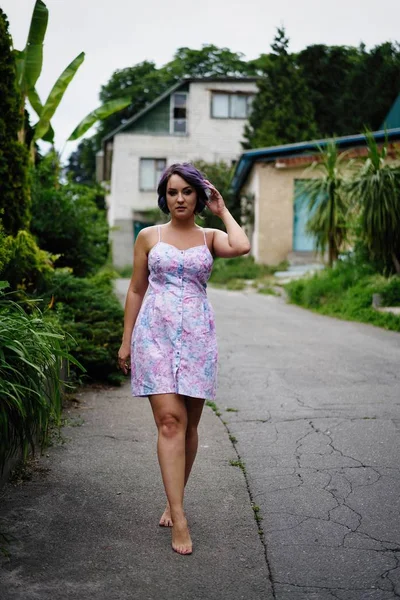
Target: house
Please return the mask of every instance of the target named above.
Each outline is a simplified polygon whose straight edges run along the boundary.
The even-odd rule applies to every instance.
[[[305,231],[307,216],[306,203],[302,202],[301,193],[296,193],[300,180],[312,176],[305,170],[316,158],[319,153],[318,147],[324,148],[329,140],[325,139],[246,151],[241,155],[236,167],[231,187],[237,198],[242,200],[242,206],[246,206],[248,233],[252,242],[252,254],[257,262],[275,266],[285,260],[306,262],[315,260],[313,240]],[[348,151],[348,158],[366,155],[367,151],[365,135],[353,135],[335,139],[339,150]],[[393,144],[400,141],[400,122],[392,120],[398,126],[384,131],[373,132],[375,141],[384,143],[386,135],[389,143],[389,155],[398,160],[398,151]],[[400,99],[397,108],[400,120]],[[313,172],[312,177],[318,176],[318,172]],[[396,117],[393,110],[392,117]]]
[[[134,239],[142,227],[154,223],[158,215],[156,189],[159,178],[165,167],[175,162],[202,160],[209,162],[225,161],[230,164],[240,156],[244,127],[256,89],[256,78],[222,78],[185,79],[173,86],[144,109],[103,139],[103,153],[100,167],[103,181],[110,181],[110,190],[107,196],[108,220],[111,230],[113,262],[117,267],[131,264]]]

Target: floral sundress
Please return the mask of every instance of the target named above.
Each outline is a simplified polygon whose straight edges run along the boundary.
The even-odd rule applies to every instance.
[[[217,366],[218,354],[214,313],[206,292],[207,284],[213,265],[213,257],[207,245],[205,234],[203,229],[204,244],[181,250],[171,244],[161,241],[161,230],[158,226],[158,241],[151,249],[148,256],[149,286],[134,326],[131,343],[131,387],[133,396],[146,396],[154,394],[175,393],[197,398],[214,400],[216,395]]]

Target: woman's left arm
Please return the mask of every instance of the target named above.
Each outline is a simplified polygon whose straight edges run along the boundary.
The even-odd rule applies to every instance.
[[[250,242],[246,234],[242,228],[237,222],[227,208],[221,195],[218,191],[211,183],[207,181],[212,192],[207,206],[213,214],[220,217],[224,224],[227,232],[215,229],[213,233],[213,249],[215,256],[226,258],[240,256],[248,253],[251,248]]]

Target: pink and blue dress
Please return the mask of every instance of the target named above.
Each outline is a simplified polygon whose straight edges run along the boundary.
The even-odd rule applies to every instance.
[[[158,241],[151,249],[148,255],[149,285],[133,330],[131,345],[131,387],[133,396],[148,396],[154,394],[174,393],[197,398],[214,400],[216,395],[217,364],[218,356],[214,312],[206,294],[207,282],[211,274],[213,263],[213,257],[207,245],[205,233],[203,230],[204,243],[184,250],[178,248],[161,240],[161,228],[158,226]]]

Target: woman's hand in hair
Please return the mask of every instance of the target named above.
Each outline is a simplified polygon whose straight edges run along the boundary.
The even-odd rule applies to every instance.
[[[205,180],[208,186],[211,191],[211,194],[207,203],[206,204],[207,208],[216,216],[222,217],[225,212],[228,211],[223,198],[219,191],[215,188],[216,187],[207,180]]]

